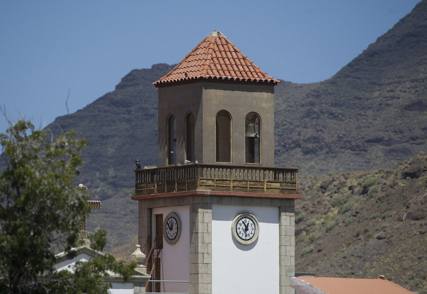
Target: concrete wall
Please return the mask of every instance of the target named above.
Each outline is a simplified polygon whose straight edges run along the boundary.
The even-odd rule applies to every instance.
[[[113,282],[112,284],[111,282],[111,287],[108,291],[109,294],[133,294],[135,293],[134,286],[132,283],[121,283]]]
[[[225,205],[212,205],[212,294],[233,293],[257,294],[261,293],[279,294],[279,212],[277,207],[268,207]],[[233,240],[231,230],[232,222],[236,215],[243,211],[247,211],[253,213],[257,218],[259,222],[259,236],[257,241],[253,244],[245,246],[240,244]]]
[[[202,162],[202,119],[203,115],[201,107],[202,87],[201,83],[193,83],[189,84],[175,85],[172,87],[163,87],[158,89],[159,98],[158,111],[159,145],[160,165],[167,165],[167,120],[170,115],[175,115],[176,131],[176,136],[177,140],[176,145],[177,152],[176,157],[177,163],[183,163],[185,159],[185,140],[186,136],[185,119],[188,113],[193,113],[195,120],[195,130],[194,135],[195,147],[194,152],[196,161]]]
[[[255,112],[259,114],[261,118],[261,140],[260,161],[259,165],[270,166],[274,166],[274,90],[273,86],[246,84],[224,83],[215,83],[205,83],[203,89],[203,111],[204,115],[203,120],[203,162],[208,163],[216,163],[216,115],[219,111],[224,109],[230,113],[232,118],[232,124],[231,128],[232,136],[231,144],[232,148],[231,158],[232,164],[242,165],[246,164],[245,155],[245,119],[247,114],[251,112]]]
[[[232,115],[232,149],[231,156],[232,164],[246,164],[245,155],[245,118],[248,113],[255,112],[261,116],[261,138],[260,165],[273,166],[274,162],[274,87],[270,85],[246,84],[219,82],[194,82],[190,83],[159,88],[159,108],[158,112],[160,164],[167,165],[167,120],[170,115],[175,115],[176,125],[176,147],[177,151],[176,155],[177,163],[183,163],[185,159],[185,118],[190,111],[195,116],[195,159],[201,163],[216,163],[216,114],[221,110],[226,110]]]
[[[294,207],[294,200],[257,198],[201,196],[187,196],[189,197],[161,198],[139,201],[140,217],[139,223],[140,227],[140,240],[145,240],[148,229],[147,213],[150,207],[154,210],[167,207],[186,206],[190,207],[190,222],[189,226],[190,234],[190,277],[189,294],[212,294],[212,283],[219,279],[218,275],[213,274],[217,265],[224,267],[224,263],[230,266],[234,265],[227,256],[222,256],[226,259],[217,260],[221,254],[227,254],[227,250],[218,250],[218,246],[222,246],[216,240],[231,238],[231,221],[237,208],[252,210],[262,209],[273,210],[267,215],[274,218],[275,233],[273,239],[276,244],[276,258],[271,260],[273,268],[280,267],[278,277],[280,285],[280,294],[291,294],[295,293],[291,285],[291,278],[295,272],[295,243],[294,228],[295,224]],[[270,279],[271,274],[266,275],[264,269],[255,264],[251,270],[251,274],[256,274],[256,278],[252,277],[250,282],[252,287],[266,279]],[[221,210],[214,209],[214,207],[230,207],[234,209],[232,212],[228,211],[227,218],[219,217]],[[266,258],[271,255],[272,251],[265,253]],[[236,291],[222,293],[242,293]],[[260,233],[265,231],[262,226]],[[260,293],[270,293],[262,290]],[[265,220],[266,226],[270,223]],[[222,221],[219,219],[227,219]]]
[[[163,249],[161,254],[162,280],[172,280],[189,281],[190,277],[190,210],[189,206],[177,206],[173,207],[153,208],[153,227],[155,223],[154,219],[156,214],[163,214],[164,221],[168,213],[173,211],[177,213],[181,219],[182,227],[181,235],[177,243],[170,245],[163,237]],[[165,292],[188,292],[189,283],[165,283],[162,288]]]

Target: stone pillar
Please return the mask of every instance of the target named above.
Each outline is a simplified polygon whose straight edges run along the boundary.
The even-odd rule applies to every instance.
[[[195,204],[191,206],[190,217],[190,228],[191,232],[190,241],[190,277],[189,294],[212,294],[212,210],[211,205],[207,204],[201,205]]]
[[[295,215],[294,200],[287,200],[284,206],[280,206],[280,230],[280,246],[279,250],[280,258],[280,294],[294,294],[295,292],[294,288],[291,287],[291,279],[295,274]]]

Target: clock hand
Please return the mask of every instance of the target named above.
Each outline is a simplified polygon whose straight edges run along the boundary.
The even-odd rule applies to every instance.
[[[248,221],[247,225],[244,221],[243,223],[245,227],[245,232],[248,231],[249,223]]]

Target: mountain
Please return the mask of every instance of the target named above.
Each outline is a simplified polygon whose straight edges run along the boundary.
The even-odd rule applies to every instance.
[[[278,100],[276,117],[278,138],[276,143],[277,157],[278,161],[301,167],[305,170],[319,174],[332,171],[360,170],[383,167],[390,167],[396,162],[407,158],[426,149],[427,143],[427,1],[421,1],[411,13],[402,19],[390,30],[330,79],[319,83],[301,85],[290,83],[282,83],[277,92]]]
[[[278,165],[299,167],[306,197],[300,208],[304,221],[300,221],[297,226],[299,232],[305,231],[310,236],[321,233],[313,242],[313,250],[303,253],[306,247],[310,248],[310,242],[297,237],[303,246],[298,245],[298,271],[319,270],[329,273],[357,273],[369,269],[368,274],[387,273],[389,263],[370,263],[371,269],[358,264],[351,267],[348,261],[357,262],[356,258],[348,260],[348,254],[341,253],[335,257],[319,254],[317,244],[332,240],[329,234],[334,228],[327,232],[308,225],[319,220],[319,212],[312,205],[319,204],[327,215],[332,214],[342,225],[348,212],[329,203],[349,188],[349,179],[358,179],[358,172],[376,169],[393,168],[397,162],[408,159],[427,149],[427,0],[423,0],[415,9],[330,79],[318,83],[298,84],[282,81],[276,88],[276,160]],[[125,244],[136,234],[137,218],[136,204],[129,199],[134,183],[133,168],[135,159],[140,159],[143,165],[157,164],[157,95],[152,83],[173,67],[166,64],[157,64],[148,69],[134,70],[124,77],[112,92],[106,94],[82,109],[72,114],[59,117],[47,127],[54,133],[72,129],[89,142],[83,156],[85,161],[80,180],[89,187],[94,198],[103,199],[103,208],[94,212],[89,221],[91,227],[102,226],[108,230],[114,247]],[[372,194],[367,201],[357,201],[347,195],[341,200],[356,205],[359,212],[372,211],[372,217],[364,214],[364,225],[379,222],[389,199],[380,193],[386,187],[378,186],[378,190],[367,190]],[[413,232],[396,225],[396,231],[400,239],[391,238],[392,242],[402,242],[400,247],[393,246],[387,241],[372,245],[381,247],[391,259],[406,255],[402,250],[410,247]],[[370,239],[367,234],[377,234],[375,225],[362,237],[349,238],[349,253],[369,257],[372,249],[363,242]],[[325,188],[317,187],[319,178],[331,173],[333,183]],[[394,266],[398,269],[389,275],[394,277],[401,273],[403,278],[420,280],[417,273],[415,278],[402,272],[407,268]],[[384,232],[386,239],[394,230],[389,226]],[[321,245],[324,252],[335,252],[325,245]],[[408,256],[408,264],[413,265],[418,261]],[[412,281],[402,281],[403,285],[417,286]],[[393,194],[390,199],[412,196]],[[383,183],[382,176],[374,176],[378,184]],[[401,189],[399,193],[413,193],[410,189]],[[370,174],[360,173],[361,180]],[[396,214],[401,210],[391,207]],[[409,184],[403,180],[398,183]],[[345,251],[344,247],[336,248]]]
[[[81,175],[79,180],[89,187],[93,198],[104,200],[102,204],[102,209],[94,211],[88,221],[91,229],[98,226],[106,228],[110,233],[111,244],[115,245],[126,243],[136,232],[137,211],[135,202],[130,199],[134,185],[134,161],[139,158],[142,163],[148,165],[155,164],[157,159],[157,93],[151,83],[170,70],[171,66],[164,64],[157,64],[148,69],[134,70],[125,76],[112,92],[106,94],[82,109],[72,114],[59,117],[46,128],[55,134],[67,130],[75,130],[79,136],[85,138],[88,144],[82,155],[84,160],[84,165],[81,170]]]
[[[389,170],[345,173],[308,179],[303,182],[305,199],[297,203],[296,224],[296,270],[327,276],[367,276],[375,278],[381,275],[419,293],[427,293],[427,155],[420,155]]]

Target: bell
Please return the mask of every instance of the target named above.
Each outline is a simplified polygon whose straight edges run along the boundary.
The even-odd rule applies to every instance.
[[[247,121],[246,130],[246,136],[249,137],[259,137],[259,122],[257,118],[253,119],[248,122]]]

